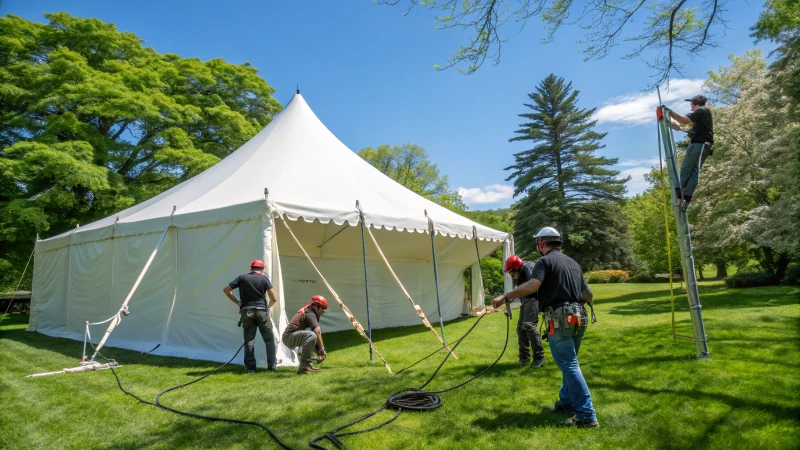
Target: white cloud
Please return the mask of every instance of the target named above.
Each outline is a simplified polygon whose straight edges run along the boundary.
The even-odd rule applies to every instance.
[[[592,118],[600,124],[610,124],[628,126],[633,126],[645,124],[654,124],[656,119],[656,108],[659,104],[657,92],[644,93],[640,92],[610,99],[606,104],[595,112]],[[684,100],[702,92],[703,79],[678,79],[671,82],[668,90],[661,92],[662,102],[670,108],[678,112],[688,112],[689,106]]]
[[[458,193],[467,205],[478,204],[489,204],[512,200],[514,192],[514,187],[509,185],[494,184],[480,188],[470,188],[458,187]]]
[[[646,167],[635,167],[627,169],[621,171],[619,177],[624,178],[630,176],[631,178],[627,183],[627,195],[632,196],[641,193],[651,185],[645,180],[644,175],[649,173],[652,167],[648,166]]]
[[[659,158],[651,158],[653,159],[641,160],[627,160],[619,162],[617,165],[623,167],[642,166],[646,166],[651,167],[659,163]]]

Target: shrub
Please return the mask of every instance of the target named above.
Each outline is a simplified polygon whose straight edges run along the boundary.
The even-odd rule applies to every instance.
[[[587,282],[592,284],[603,283],[620,283],[630,281],[630,276],[629,272],[621,270],[600,270],[587,273],[586,278]]]
[[[783,280],[781,280],[781,285],[800,285],[800,263],[794,262],[789,264],[786,270]]]
[[[725,278],[725,282],[728,287],[733,288],[755,287],[775,285],[779,283],[779,281],[775,275],[770,273],[738,273],[735,275]]]

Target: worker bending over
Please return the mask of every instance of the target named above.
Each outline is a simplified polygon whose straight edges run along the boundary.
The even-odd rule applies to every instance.
[[[535,292],[520,298],[521,304],[517,328],[517,332],[519,348],[519,364],[524,365],[530,364],[530,368],[541,368],[545,363],[542,339],[537,330],[538,316],[540,312],[538,299]],[[505,262],[504,271],[513,278],[515,286],[523,285],[530,280],[535,266],[533,262],[524,261],[515,255],[511,255]],[[531,362],[531,352],[533,356],[533,362]]]
[[[323,296],[315,295],[312,300],[299,310],[293,317],[284,331],[282,339],[284,345],[291,349],[299,348],[299,354],[300,364],[297,373],[301,375],[311,373],[317,370],[312,365],[314,349],[317,349],[319,362],[323,361],[326,356],[319,320],[329,307],[327,301]]]

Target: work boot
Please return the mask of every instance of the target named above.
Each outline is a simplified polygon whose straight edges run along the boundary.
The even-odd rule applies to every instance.
[[[525,359],[521,358],[518,360],[518,364],[521,365],[527,365],[531,362],[530,361],[529,359]]]
[[[311,365],[311,364],[306,361],[301,361],[297,372],[298,375],[301,375],[313,373],[315,371]]]
[[[545,364],[545,360],[543,359],[539,359],[541,360],[535,360],[530,364],[530,368],[534,369],[543,367]]]
[[[572,427],[589,428],[594,428],[599,427],[599,421],[584,421],[578,420],[576,416],[572,416],[563,423],[564,426]]]
[[[557,402],[553,405],[548,405],[548,410],[555,413],[562,413],[575,414],[575,410],[571,407],[566,407],[562,406],[559,402]]]

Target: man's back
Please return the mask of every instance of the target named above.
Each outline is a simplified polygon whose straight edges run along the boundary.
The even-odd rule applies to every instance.
[[[266,292],[273,287],[267,276],[259,273],[252,272],[240,275],[228,285],[234,289],[238,288],[242,305],[242,309],[267,309]]]

